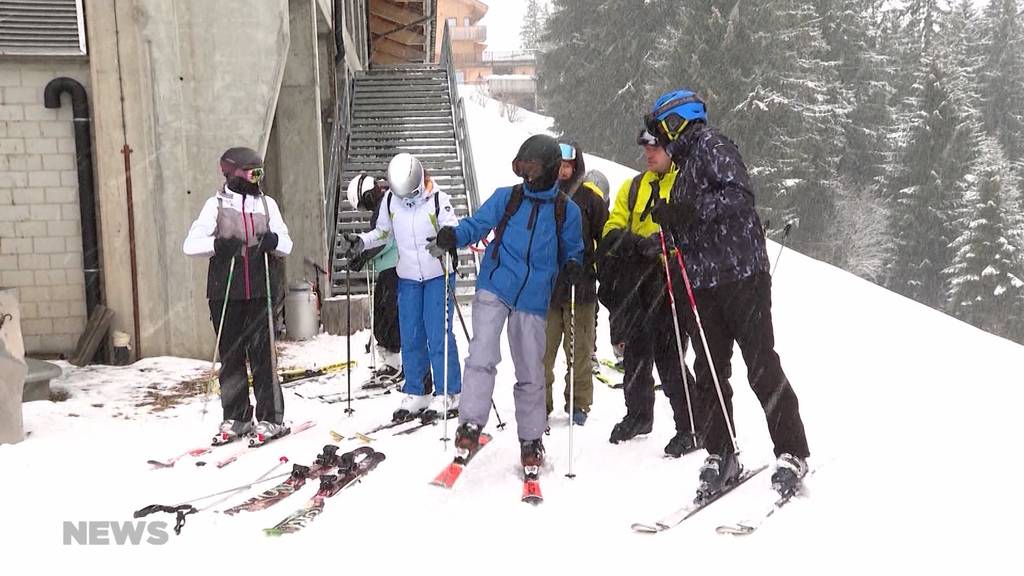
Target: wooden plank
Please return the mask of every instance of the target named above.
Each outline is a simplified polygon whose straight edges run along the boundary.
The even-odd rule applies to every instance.
[[[404,44],[411,45],[417,44],[422,46],[426,43],[426,39],[424,35],[413,30],[405,29],[389,34],[388,37]],[[375,33],[386,32],[397,27],[395,23],[371,13],[369,19],[371,30]]]
[[[384,53],[408,62],[424,61],[426,58],[426,53],[422,46],[410,46],[395,41],[387,37],[375,39],[371,44],[374,54]]]
[[[102,305],[96,305],[93,315],[88,322],[84,331],[78,340],[75,351],[70,359],[70,363],[79,367],[87,365],[91,362],[110,329],[115,312]]]
[[[424,17],[423,11],[417,12],[405,9],[393,3],[386,0],[378,0],[370,3],[370,15],[377,18],[371,18],[371,32],[375,34],[380,34],[396,27],[395,24],[406,25],[411,24]],[[381,25],[381,29],[374,29],[374,21]]]

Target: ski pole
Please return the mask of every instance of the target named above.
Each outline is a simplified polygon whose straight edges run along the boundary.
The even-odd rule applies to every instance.
[[[676,250],[677,259],[683,278],[691,308],[694,315],[705,353],[725,420],[726,425],[734,451],[738,455],[740,451],[737,439],[733,430],[719,379],[714,365],[706,335],[701,322],[693,293],[692,286],[689,280],[681,250]]]
[[[236,259],[232,257],[229,267],[226,286],[224,301],[221,312],[221,316],[218,323],[217,335],[211,363],[211,371],[216,371],[216,365],[226,312],[233,276],[233,271]],[[212,379],[207,381],[203,404],[202,415],[204,420],[207,412],[207,405],[212,386]]]
[[[778,264],[784,249],[786,240],[790,232],[793,223],[787,223],[783,231],[783,236],[781,240],[778,254],[774,264],[771,269],[771,276],[777,271]]]
[[[443,419],[443,435],[441,439],[444,444],[446,451],[449,439],[448,434],[448,373],[449,339],[450,327],[448,317],[449,319],[449,258],[447,253],[442,260],[444,287],[444,315],[443,322],[444,332],[443,336],[444,340],[443,347],[443,395],[442,404],[444,412]]]
[[[366,352],[370,354],[370,361],[371,379],[376,372],[376,353],[374,345],[375,337],[374,327],[375,325],[374,305],[375,297],[375,283],[373,278],[374,267],[372,261],[368,263],[367,271],[367,284],[369,296],[369,304],[370,312],[369,316],[370,324],[370,333],[367,345]]]
[[[672,315],[677,351],[679,358],[681,377],[683,384],[686,399],[688,415],[690,423],[692,444],[697,445],[697,441],[689,385],[686,375],[685,355],[683,349],[681,333],[678,318],[678,314],[674,294],[674,289],[670,271],[667,246],[664,231],[659,229],[659,233],[662,251],[662,261],[666,277],[666,283]],[[677,255],[680,250],[676,249]],[[683,272],[685,278],[685,268]]]
[[[471,339],[461,308],[456,301],[455,309],[467,340],[467,342]],[[495,416],[498,422],[496,426],[499,430],[503,430],[507,424],[502,421],[492,396],[492,409],[494,410]]]
[[[573,454],[574,406],[575,352],[575,284],[570,284],[570,300],[569,305],[570,323],[568,365],[569,363],[569,413],[570,417],[569,428],[569,470],[565,477],[572,479],[576,476],[573,472]]]
[[[351,354],[351,340],[354,333],[351,322],[351,270],[349,265],[351,260],[351,250],[347,256],[345,273],[346,291],[346,327],[348,334],[346,342],[347,361],[350,367],[352,361]],[[351,377],[352,371],[350,368],[347,372],[347,393],[348,399],[347,406],[343,413],[350,415],[355,413],[351,406]]]
[[[273,315],[272,294],[270,278],[269,258],[269,254],[264,251],[265,276],[266,280],[268,327],[271,367],[272,373],[271,380],[274,402],[274,412],[276,413],[280,410],[283,419],[283,395],[281,387],[276,354],[276,342]]]

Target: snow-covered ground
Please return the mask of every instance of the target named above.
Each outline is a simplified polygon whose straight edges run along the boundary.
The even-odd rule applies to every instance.
[[[426,484],[452,456],[440,440],[441,426],[403,437],[382,433],[372,445],[388,457],[366,480],[328,501],[324,513],[298,534],[269,539],[261,532],[301,505],[316,489],[311,485],[269,510],[227,517],[215,512],[248,498],[260,489],[245,491],[214,508],[189,517],[182,533],[163,546],[86,546],[62,544],[63,521],[128,521],[133,511],[151,503],[172,504],[249,482],[284,457],[307,464],[335,431],[347,437],[387,420],[398,399],[392,396],[354,402],[355,414],[343,414],[343,406],[298,397],[345,390],[346,373],[286,390],[287,417],[294,422],[315,420],[315,428],[271,444],[218,471],[211,463],[236,447],[219,448],[215,455],[185,459],[172,469],[150,470],[147,459],[165,459],[206,442],[220,419],[216,397],[203,417],[201,396],[153,404],[155,394],[181,392],[180,381],[201,382],[209,362],[166,358],[147,359],[129,368],[71,368],[54,385],[70,392],[68,401],[25,404],[25,427],[31,434],[22,444],[0,447],[0,543],[7,573],[169,573],[244,570],[368,574],[645,573],[766,573],[770,574],[949,573],[1020,574],[1020,442],[1024,349],[788,249],[782,256],[773,291],[777,349],[798,394],[817,472],[808,484],[808,497],[792,504],[753,535],[739,538],[715,534],[716,525],[740,519],[772,501],[767,473],[670,532],[652,536],[631,533],[630,523],[657,519],[693,496],[701,455],[666,460],[661,450],[673,433],[669,405],[661,395],[653,434],[615,447],[606,441],[611,428],[624,412],[621,392],[596,383],[594,409],[585,427],[575,429],[574,479],[565,479],[569,459],[567,417],[557,408],[546,443],[550,465],[541,480],[546,500],[539,508],[519,503],[518,446],[513,422],[502,432],[489,425],[495,442],[480,454],[451,493]],[[467,99],[479,177],[484,191],[515,182],[509,164],[522,139],[545,126],[530,121],[514,125]],[[772,452],[762,412],[746,385],[741,357],[734,355],[736,421],[745,463],[768,462]],[[326,335],[307,343],[285,343],[280,366],[315,366],[345,360],[345,339]],[[514,378],[506,347],[495,398],[503,420],[514,420],[511,390]],[[368,374],[365,331],[352,342],[359,365],[351,377],[355,386]],[[632,172],[588,157],[616,186]],[[599,331],[600,355],[610,357],[605,315]],[[344,440],[342,450],[353,450],[360,442]],[[467,342],[459,335],[459,353],[464,356]]]

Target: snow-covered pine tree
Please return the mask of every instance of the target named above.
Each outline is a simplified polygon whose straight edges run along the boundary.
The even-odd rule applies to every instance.
[[[947,310],[953,315],[984,330],[1020,341],[1024,339],[1024,277],[1020,234],[1021,218],[1016,208],[1019,202],[1016,191],[1019,187],[999,142],[989,136],[982,140],[976,178],[972,178],[967,192],[963,217],[957,222],[961,235],[952,243],[955,254],[951,265],[944,270],[948,285]]]
[[[544,15],[540,6],[539,0],[527,0],[523,21],[520,28],[520,45],[523,50],[535,50],[540,48],[540,39],[543,32],[544,20]]]
[[[601,2],[582,0],[554,0],[552,12],[546,24],[541,44],[548,48],[541,54],[538,75],[538,91],[547,113],[555,119],[555,130],[577,140],[589,151],[624,164],[636,166],[639,152],[635,144],[635,136],[642,124],[642,114],[649,105],[645,90],[655,73],[650,63],[657,48],[656,41],[665,29],[664,9],[670,0],[608,0]]]
[[[987,133],[994,136],[1002,146],[1008,160],[1013,164],[1024,163],[1024,3],[1019,0],[991,0],[981,17],[980,30],[981,59],[979,74],[980,92],[984,122]]]
[[[955,226],[968,184],[974,176],[971,171],[975,164],[980,136],[980,114],[977,108],[975,88],[971,81],[974,49],[969,39],[974,23],[966,9],[942,13],[923,6],[918,15],[925,23],[911,21],[905,30],[924,41],[920,63],[913,72],[913,92],[904,104],[909,121],[899,136],[901,145],[899,168],[892,183],[895,192],[892,219],[895,253],[888,277],[889,288],[928,305],[942,310],[946,300],[943,272],[952,262],[952,240],[958,236]]]

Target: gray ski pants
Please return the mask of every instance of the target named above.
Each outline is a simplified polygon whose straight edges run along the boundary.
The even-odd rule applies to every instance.
[[[544,357],[546,317],[509,309],[494,293],[479,289],[474,296],[472,313],[473,335],[465,365],[459,411],[461,423],[469,422],[484,427],[488,421],[498,365],[501,359],[500,338],[504,323],[508,319],[508,338],[516,379],[514,394],[519,439],[528,441],[541,438],[546,426]]]

